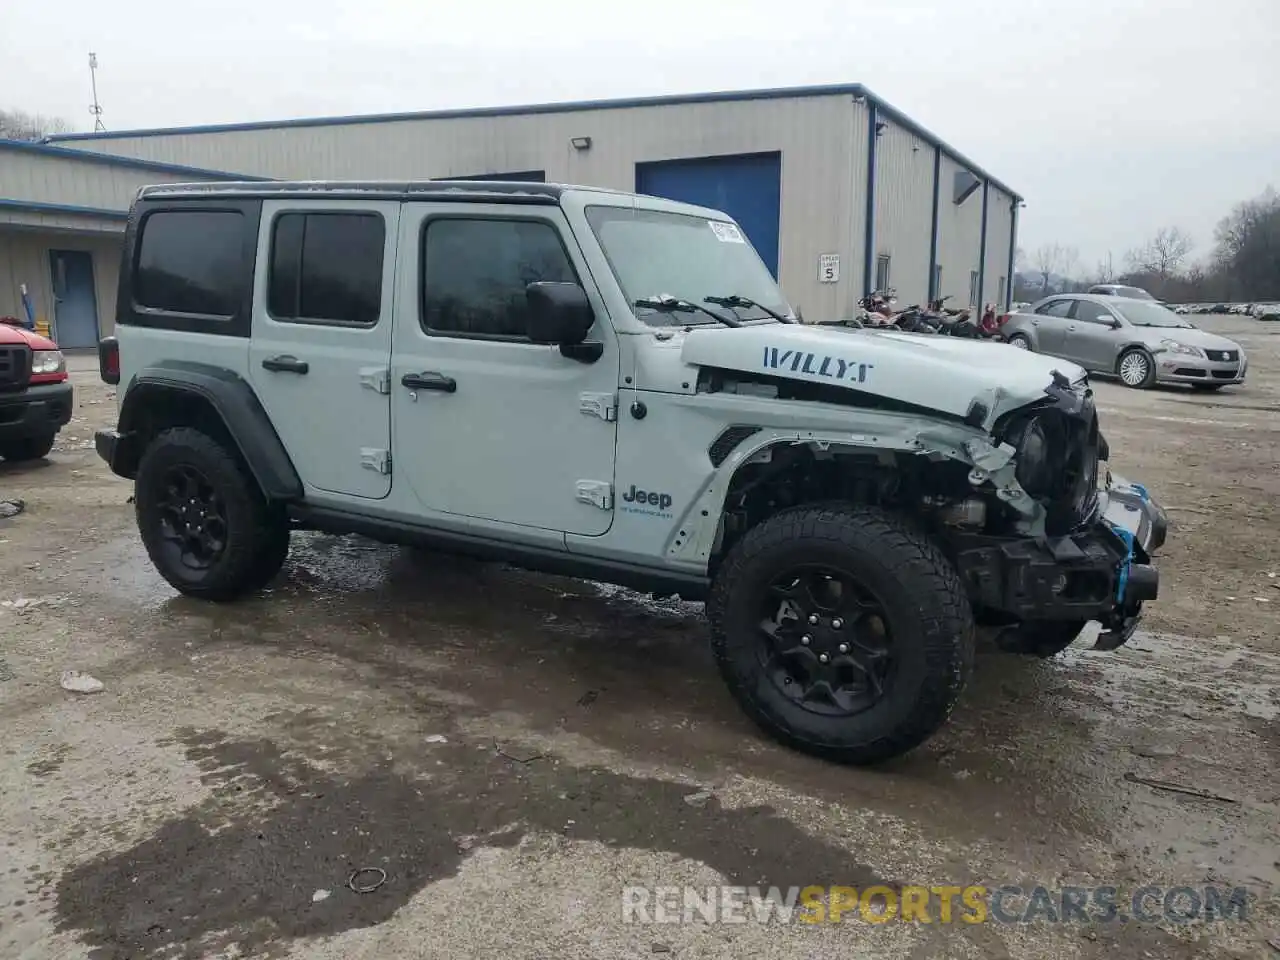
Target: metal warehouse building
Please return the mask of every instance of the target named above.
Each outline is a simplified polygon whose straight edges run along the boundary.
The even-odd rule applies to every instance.
[[[518,179],[578,183],[648,193],[722,209],[740,222],[791,300],[809,320],[850,317],[860,296],[876,287],[893,286],[903,304],[949,294],[956,303],[1008,305],[1019,195],[859,84],[438,112],[327,118],[64,136],[23,148],[0,143],[0,314],[18,313],[17,286],[24,282],[65,347],[89,345],[85,314],[91,293],[100,331],[110,328],[120,236],[132,191],[141,183],[234,177],[285,179]]]

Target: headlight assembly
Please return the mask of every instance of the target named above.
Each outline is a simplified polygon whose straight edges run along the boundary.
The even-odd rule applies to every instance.
[[[32,352],[32,363],[31,374],[35,375],[60,373],[65,371],[65,360],[60,350],[38,350]]]
[[[1193,357],[1204,359],[1205,355],[1204,351],[1200,348],[1180,343],[1171,339],[1164,339],[1160,341],[1162,348],[1173,354]]]

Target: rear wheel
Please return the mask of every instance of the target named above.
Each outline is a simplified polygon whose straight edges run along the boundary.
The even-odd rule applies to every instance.
[[[1132,388],[1141,389],[1151,385],[1155,377],[1155,365],[1151,354],[1143,348],[1132,348],[1120,356],[1117,369],[1119,377],[1124,385]]]
[[[139,465],[135,485],[135,507],[140,534],[155,567],[168,582],[184,594],[211,600],[229,600],[262,587],[278,572],[288,552],[289,528],[282,510],[268,503],[237,457],[216,440],[193,428],[173,428],[158,435],[147,447]]]
[[[769,734],[796,749],[848,763],[869,764],[903,754],[928,739],[948,718],[968,677],[973,655],[974,632],[972,612],[954,568],[927,538],[888,514],[872,508],[842,503],[797,507],[778,514],[750,531],[733,549],[716,577],[708,604],[713,650],[724,681],[744,711]]]
[[[28,461],[43,458],[49,454],[55,441],[55,433],[49,433],[44,435],[14,439],[0,442],[0,458],[14,462]]]
[[[1029,351],[1031,350],[1031,345],[1029,340],[1024,334],[1013,334],[1008,339],[1008,344],[1018,349]]]

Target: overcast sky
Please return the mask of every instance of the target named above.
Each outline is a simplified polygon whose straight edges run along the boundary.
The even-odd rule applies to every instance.
[[[1214,224],[1235,203],[1280,182],[1280,0],[649,0],[639,4],[558,0],[443,3],[418,0],[186,0],[0,0],[0,106],[60,115],[79,129],[91,129],[87,51],[99,54],[99,94],[110,129],[571,100],[835,82],[862,82],[1026,196],[1019,242],[1028,252],[1047,241],[1076,246],[1089,270],[1110,250],[1119,268],[1124,252],[1163,226],[1176,225],[1191,233],[1197,257],[1210,252]]]

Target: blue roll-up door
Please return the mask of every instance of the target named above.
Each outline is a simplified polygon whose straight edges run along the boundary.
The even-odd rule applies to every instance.
[[[739,223],[773,275],[777,276],[779,254],[780,180],[781,153],[742,155],[642,163],[636,165],[636,191],[641,193],[722,210]]]

